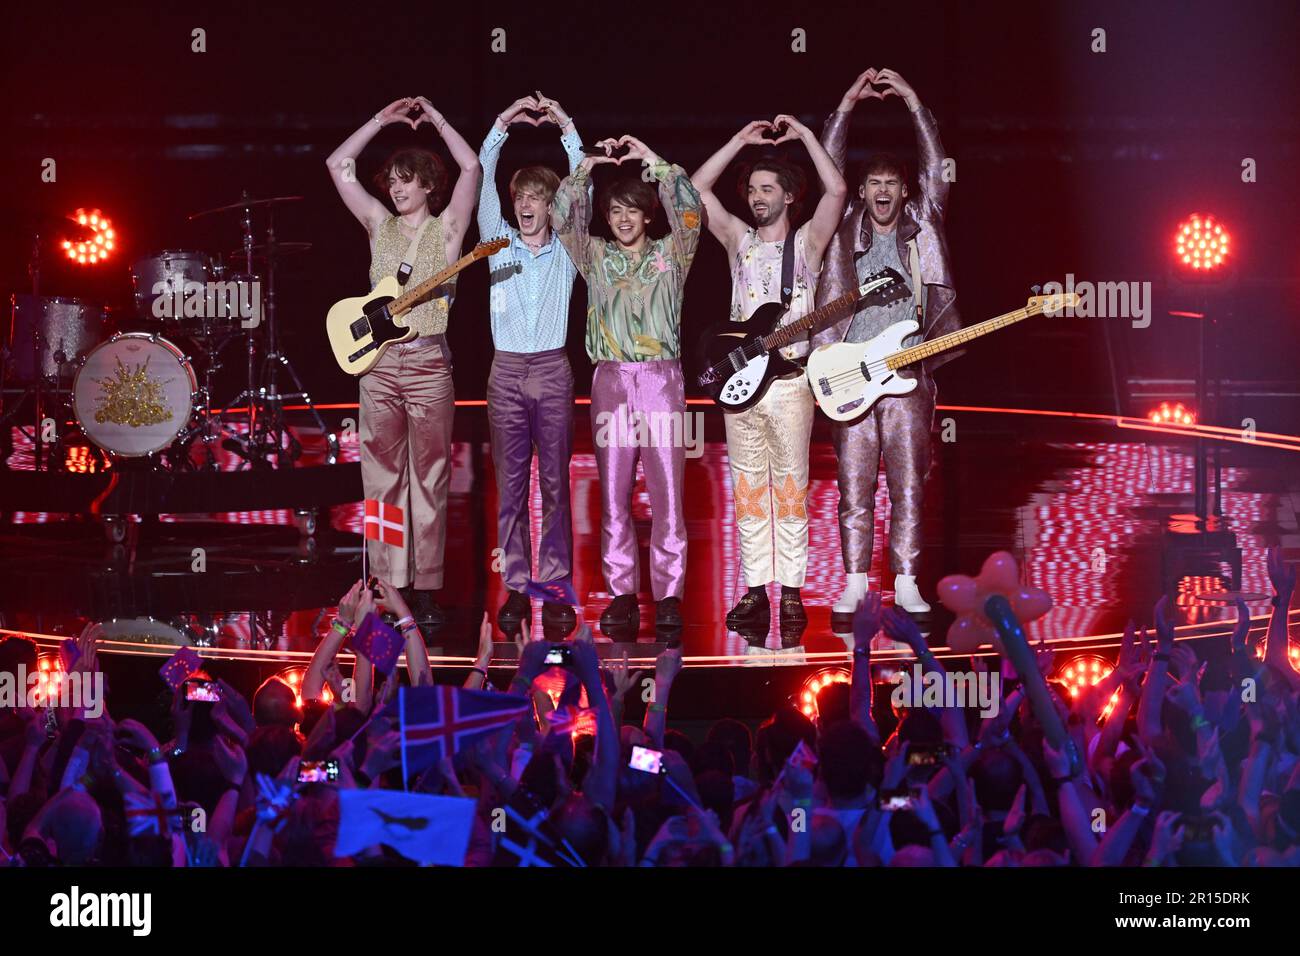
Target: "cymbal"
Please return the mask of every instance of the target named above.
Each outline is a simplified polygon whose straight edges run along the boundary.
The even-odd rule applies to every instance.
[[[231,204],[197,212],[188,216],[188,220],[193,220],[206,215],[229,212],[241,211],[249,207],[258,206],[266,206],[302,200],[303,196],[282,196],[262,199],[255,199],[247,197],[241,200]]]
[[[313,243],[298,241],[277,241],[270,243],[256,243],[251,247],[253,255],[258,258],[269,258],[303,253],[311,249]],[[227,253],[228,260],[236,260],[245,256],[245,251],[242,247]]]

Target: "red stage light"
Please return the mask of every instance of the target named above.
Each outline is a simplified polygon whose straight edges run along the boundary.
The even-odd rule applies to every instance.
[[[46,705],[50,701],[57,699],[59,695],[64,676],[59,658],[56,654],[47,654],[38,656],[37,669],[37,683],[35,689],[35,700],[38,706]]]
[[[1154,410],[1148,415],[1148,419],[1154,424],[1163,425],[1169,424],[1190,426],[1196,423],[1195,416],[1181,403],[1162,402],[1159,407]]]
[[[281,670],[276,676],[293,690],[297,706],[301,709],[303,702],[301,695],[301,687],[307,668],[300,665]],[[327,682],[323,688],[320,699],[327,704],[333,703],[335,697],[331,688]]]
[[[93,232],[89,240],[63,241],[62,247],[67,253],[69,258],[81,264],[96,264],[109,259],[109,252],[114,246],[113,239],[115,234],[109,219],[97,208],[88,212],[82,208],[78,208],[70,217]]]
[[[1113,666],[1106,659],[1093,655],[1084,655],[1067,660],[1058,671],[1055,679],[1063,683],[1071,697],[1076,697],[1084,688],[1094,685],[1112,672]]]
[[[1210,215],[1193,214],[1178,227],[1174,239],[1174,253],[1176,265],[1183,271],[1190,271],[1195,274],[1207,274],[1223,267],[1229,255],[1229,233]]]
[[[813,720],[817,717],[816,696],[823,688],[833,683],[851,683],[851,673],[842,668],[829,668],[822,670],[811,676],[806,680],[797,696],[797,705],[801,713]]]

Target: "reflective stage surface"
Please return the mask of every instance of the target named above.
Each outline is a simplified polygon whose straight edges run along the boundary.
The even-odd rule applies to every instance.
[[[1194,447],[1186,438],[1115,427],[1115,419],[1007,414],[940,409],[926,499],[925,549],[919,583],[936,612],[919,619],[937,646],[951,619],[934,598],[935,582],[946,573],[975,573],[989,552],[1006,549],[1017,557],[1025,580],[1053,595],[1054,609],[1029,626],[1030,636],[1082,647],[1110,643],[1129,617],[1144,621],[1163,588],[1165,527],[1172,515],[1192,511]],[[360,573],[360,502],[308,511],[283,510],[133,517],[121,522],[15,510],[7,500],[0,532],[0,604],[6,628],[45,636],[75,635],[87,620],[104,621],[111,649],[166,653],[161,644],[191,643],[257,658],[301,659],[328,626],[334,603]],[[757,634],[728,631],[723,618],[744,590],[721,416],[699,404],[691,407],[704,413],[706,441],[687,465],[688,580],[680,634],[656,633],[648,577],[649,503],[642,482],[635,491],[642,571],[641,631],[619,637],[635,658],[652,657],[669,640],[680,640],[689,664],[714,666],[843,660],[852,636],[833,632],[829,611],[844,585],[839,546],[835,460],[824,421],[814,433],[807,507],[811,516],[811,552],[803,598],[810,624],[800,633],[782,633],[775,618],[777,586],[772,584],[773,622]],[[484,408],[472,402],[458,409],[444,590],[437,595],[449,623],[427,639],[434,662],[461,663],[473,652],[483,611],[494,614],[506,597],[495,555],[497,502]],[[1300,551],[1300,460],[1292,450],[1223,443],[1221,514],[1242,552],[1240,585],[1255,617],[1269,611],[1264,548],[1280,544],[1293,561]],[[576,588],[585,620],[594,624],[610,599],[601,575],[599,489],[586,407],[575,408],[575,452],[571,473]],[[1233,588],[1229,565],[1203,558],[1179,567],[1173,578],[1181,624],[1208,625],[1235,617],[1235,609],[1213,596]],[[887,540],[888,478],[881,470],[871,585],[892,600],[892,578],[882,547]],[[358,444],[343,407],[330,413],[342,436],[342,462],[356,462]],[[322,436],[302,428],[303,466],[324,468]],[[30,467],[30,448],[16,431],[10,469]],[[67,462],[73,469],[97,467],[92,456],[72,447]],[[541,502],[535,481],[532,502],[533,542],[539,540]],[[500,659],[513,658],[515,644],[498,632]],[[540,628],[540,606],[535,603],[533,626]]]

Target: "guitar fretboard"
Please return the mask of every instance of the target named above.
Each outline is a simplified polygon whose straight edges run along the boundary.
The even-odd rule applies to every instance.
[[[983,322],[897,352],[885,359],[888,369],[896,370],[966,343],[997,330],[1014,324],[1043,311],[1040,303],[998,316]]]
[[[472,251],[433,276],[393,300],[389,305],[389,315],[395,317],[411,309],[424,297],[450,278],[478,259],[504,247],[505,241],[495,240],[481,244]]]
[[[854,289],[793,322],[783,326],[761,339],[765,351],[785,347],[818,324],[833,318],[850,307],[857,301],[858,291]]]

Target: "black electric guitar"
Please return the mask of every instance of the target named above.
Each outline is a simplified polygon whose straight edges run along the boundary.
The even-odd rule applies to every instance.
[[[803,371],[800,367],[783,357],[778,350],[791,344],[806,334],[813,334],[867,304],[885,305],[911,296],[904,278],[892,268],[870,275],[856,288],[787,325],[779,324],[787,311],[778,301],[764,304],[745,322],[725,321],[714,326],[701,338],[698,384],[727,411],[743,411],[760,401],[773,378]]]

